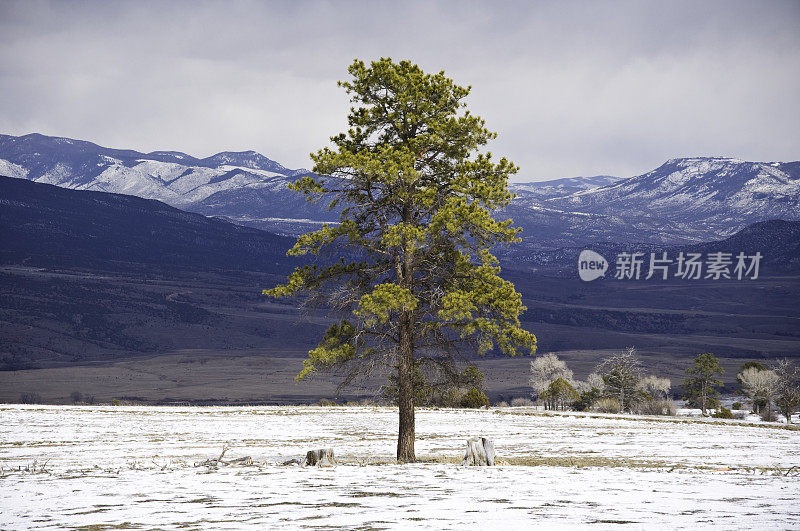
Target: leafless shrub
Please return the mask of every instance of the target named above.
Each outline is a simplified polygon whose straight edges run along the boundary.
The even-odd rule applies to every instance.
[[[618,354],[605,359],[597,368],[597,372],[602,375],[605,386],[605,393],[607,397],[616,399],[620,406],[620,410],[631,410],[641,395],[638,391],[638,385],[641,379],[642,365],[634,347],[629,347]]]
[[[574,380],[573,373],[566,365],[566,363],[558,358],[554,353],[548,353],[532,360],[530,364],[530,373],[531,371],[530,384],[536,396],[540,395],[546,391],[552,383],[560,378],[564,380],[572,385]]]
[[[669,399],[655,399],[651,400],[645,400],[640,402],[637,409],[639,414],[648,415],[658,415],[675,416],[677,412],[677,407],[674,401]]]
[[[737,379],[742,385],[742,391],[744,395],[751,399],[754,411],[759,412],[760,406],[764,405],[764,409],[771,410],[772,402],[775,396],[778,382],[778,376],[774,371],[761,369],[755,367],[751,367],[744,370],[737,375]]]
[[[773,422],[777,421],[777,416],[774,410],[770,407],[765,407],[767,408],[762,409],[761,413],[760,413],[762,421]]]
[[[534,402],[531,400],[527,398],[515,398],[511,400],[510,405],[513,407],[529,406],[533,406]]]
[[[595,389],[601,392],[605,390],[605,384],[603,380],[602,376],[595,372],[588,374],[586,381],[579,381],[575,382],[574,387],[579,393],[583,393]]]
[[[610,397],[605,397],[599,399],[595,404],[595,410],[605,413],[619,413],[621,410],[620,403],[618,399]]]
[[[671,382],[669,378],[662,378],[651,375],[645,377],[639,382],[638,387],[641,390],[646,393],[654,399],[665,399],[669,394],[671,387]]]
[[[779,411],[785,416],[787,423],[791,423],[792,414],[800,408],[800,366],[795,362],[785,359],[776,363],[775,370],[777,381],[775,387],[775,403]]]

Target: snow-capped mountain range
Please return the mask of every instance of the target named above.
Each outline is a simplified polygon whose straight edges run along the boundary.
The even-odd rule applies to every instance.
[[[670,160],[655,170],[629,179],[609,176],[581,177],[510,185],[517,197],[501,215],[511,216],[523,228],[524,248],[553,248],[599,241],[657,243],[676,243],[708,241],[729,236],[748,224],[769,219],[800,219],[800,162],[779,163],[747,162],[729,158],[699,157]],[[23,136],[0,135],[0,174],[73,189],[122,193],[161,201],[178,208],[284,234],[297,235],[322,222],[337,220],[337,215],[322,205],[311,205],[286,186],[309,170],[291,170],[255,151],[225,152],[201,159],[176,151],[141,152],[106,148],[85,141],[31,134]]]
[[[308,171],[303,169],[290,170],[254,151],[224,152],[202,159],[175,151],[157,151],[146,154],[131,150],[108,149],[85,141],[31,134],[19,137],[0,135],[0,175],[22,178],[72,189],[119,193],[160,200],[175,207],[208,215],[219,215],[233,217],[251,217],[259,211],[258,217],[301,217],[307,209],[304,201],[286,188],[287,184]],[[243,195],[248,199],[249,206],[242,204]]]
[[[598,188],[613,183],[623,179],[619,177],[604,175],[599,176],[564,178],[544,181],[527,183],[515,183],[511,185],[513,191],[517,194],[519,198],[552,198],[564,196],[577,192]]]
[[[732,233],[747,224],[763,220],[767,217],[783,219],[797,218],[800,214],[800,162],[780,163],[748,162],[730,158],[697,157],[670,160],[655,170],[599,188],[581,191],[565,196],[548,200],[564,209],[611,215],[645,215],[678,223],[696,223],[702,221],[721,233]]]
[[[518,197],[505,211],[524,231],[523,242],[529,247],[557,248],[598,242],[666,244],[680,244],[723,239],[752,223],[773,219],[800,220],[800,162],[748,162],[730,158],[708,157],[671,159],[656,169],[641,175],[567,193],[552,193],[541,195],[518,193]]]

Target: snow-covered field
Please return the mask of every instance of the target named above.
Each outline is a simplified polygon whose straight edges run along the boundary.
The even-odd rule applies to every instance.
[[[488,411],[418,410],[416,455],[428,462],[402,466],[389,464],[395,452],[396,411],[390,408],[248,407],[128,407],[0,406],[0,529],[97,527],[91,529],[328,528],[332,527],[383,528],[527,528],[539,523],[552,528],[594,524],[593,528],[618,527],[622,523],[634,528],[800,528],[800,477],[791,466],[800,465],[800,431],[748,426],[739,423],[669,418],[653,419],[575,414],[546,415],[526,408],[493,409]],[[466,438],[478,434],[494,439],[501,465],[493,468],[459,467]],[[322,469],[280,465],[285,461],[319,447],[333,447],[341,465]],[[225,443],[230,446],[225,459],[251,456],[254,466],[209,468],[198,463],[217,456]]]

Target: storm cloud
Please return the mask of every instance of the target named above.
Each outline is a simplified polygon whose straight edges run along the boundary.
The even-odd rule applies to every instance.
[[[91,140],[105,146],[146,150],[171,149],[203,157],[220,151],[254,149],[290,167],[311,167],[308,153],[325,146],[330,136],[344,129],[349,102],[335,81],[347,78],[346,67],[355,59],[410,59],[429,71],[443,70],[459,84],[474,86],[468,104],[499,136],[488,149],[521,165],[518,181],[598,174],[630,176],[652,169],[670,157],[716,155],[763,161],[800,159],[800,2],[462,2],[0,2],[0,133],[21,134],[33,132]]]

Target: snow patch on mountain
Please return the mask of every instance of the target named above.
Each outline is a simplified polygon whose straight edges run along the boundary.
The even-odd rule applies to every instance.
[[[514,200],[523,202],[532,199],[549,198],[563,196],[580,191],[595,189],[618,181],[622,178],[613,176],[601,175],[600,176],[586,177],[563,178],[545,181],[526,183],[513,183],[509,184],[509,191],[518,195]]]
[[[38,178],[34,179],[37,182],[62,186],[70,183],[73,176],[68,165],[61,163],[56,163],[51,169]],[[69,188],[72,186],[64,186]]]
[[[27,169],[20,165],[10,162],[6,160],[0,159],[0,175],[4,175],[9,177],[26,179],[29,173]]]

